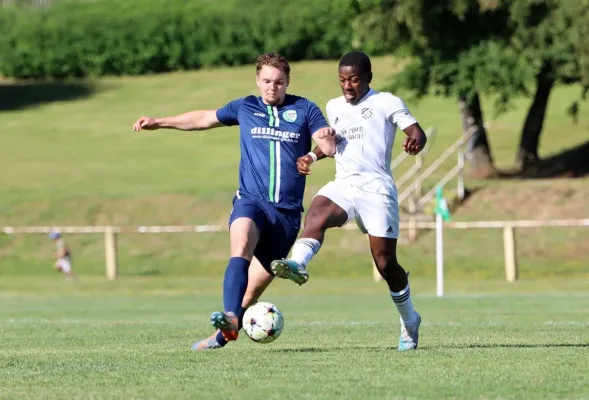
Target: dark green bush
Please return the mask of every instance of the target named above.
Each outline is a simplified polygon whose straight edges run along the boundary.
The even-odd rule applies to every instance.
[[[279,51],[291,61],[309,59],[335,59],[351,48],[352,34],[349,23],[352,11],[345,1],[337,2],[330,0],[298,0],[294,2],[279,2],[275,0],[190,0],[96,0],[80,2],[63,1],[44,9],[7,7],[0,10],[0,75],[21,78],[56,78],[127,74],[131,75],[223,65],[236,65],[252,63],[260,52]]]

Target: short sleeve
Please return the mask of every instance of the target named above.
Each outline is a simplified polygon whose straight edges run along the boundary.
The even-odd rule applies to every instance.
[[[397,125],[397,126],[401,131],[418,122],[415,118],[410,112],[405,104],[402,99],[391,94],[387,92],[386,101],[383,102],[384,104],[387,117],[390,122]]]
[[[335,126],[333,113],[332,106],[332,100],[331,100],[327,102],[326,106],[326,110],[327,118],[329,123],[333,128],[334,124]]]
[[[324,115],[316,104],[308,100],[307,120],[308,128],[311,135],[318,131],[318,130],[322,128],[329,127],[329,125],[325,119]]]
[[[217,109],[216,114],[218,121],[224,125],[228,126],[239,125],[238,117],[239,111],[244,99],[240,98],[232,101],[227,104],[221,108]]]

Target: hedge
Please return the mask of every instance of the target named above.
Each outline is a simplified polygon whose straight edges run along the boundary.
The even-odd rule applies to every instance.
[[[43,9],[6,7],[0,9],[0,75],[18,78],[58,78],[109,75],[131,75],[223,65],[239,65],[253,62],[259,53],[276,50],[292,61],[307,59],[335,59],[351,48],[352,36],[350,21],[353,16],[352,2],[325,0],[299,0],[292,2],[280,2],[276,0],[135,0],[131,1],[111,0],[88,0],[81,2],[64,1]]]

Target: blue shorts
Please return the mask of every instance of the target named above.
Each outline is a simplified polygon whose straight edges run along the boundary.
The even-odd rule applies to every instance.
[[[258,259],[264,268],[271,274],[270,265],[273,260],[282,259],[287,257],[290,250],[297,238],[300,227],[302,216],[300,211],[277,208],[270,204],[256,199],[241,197],[235,197],[233,201],[233,208],[229,220],[229,225],[238,218],[245,217],[253,220],[260,232],[260,238],[253,255]]]

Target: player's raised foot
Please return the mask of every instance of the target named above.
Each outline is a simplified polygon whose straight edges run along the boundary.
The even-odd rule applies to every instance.
[[[410,324],[404,324],[401,319],[401,331],[398,348],[399,351],[406,351],[416,349],[418,345],[419,335],[419,329],[421,322],[421,318],[419,313],[415,312],[416,318],[415,322]]]
[[[220,330],[222,334],[227,341],[232,341],[237,339],[239,330],[238,319],[236,315],[232,312],[213,312],[210,317],[211,323],[215,328]]]
[[[191,346],[191,350],[199,351],[206,350],[216,349],[224,347],[222,345],[218,343],[216,336],[217,336],[217,332],[216,331],[213,335],[208,338],[199,341],[195,343]]]
[[[297,284],[301,285],[307,282],[309,277],[305,267],[301,265],[294,261],[284,259],[286,260],[276,260],[271,263],[271,270],[274,275],[281,278],[291,280]]]

